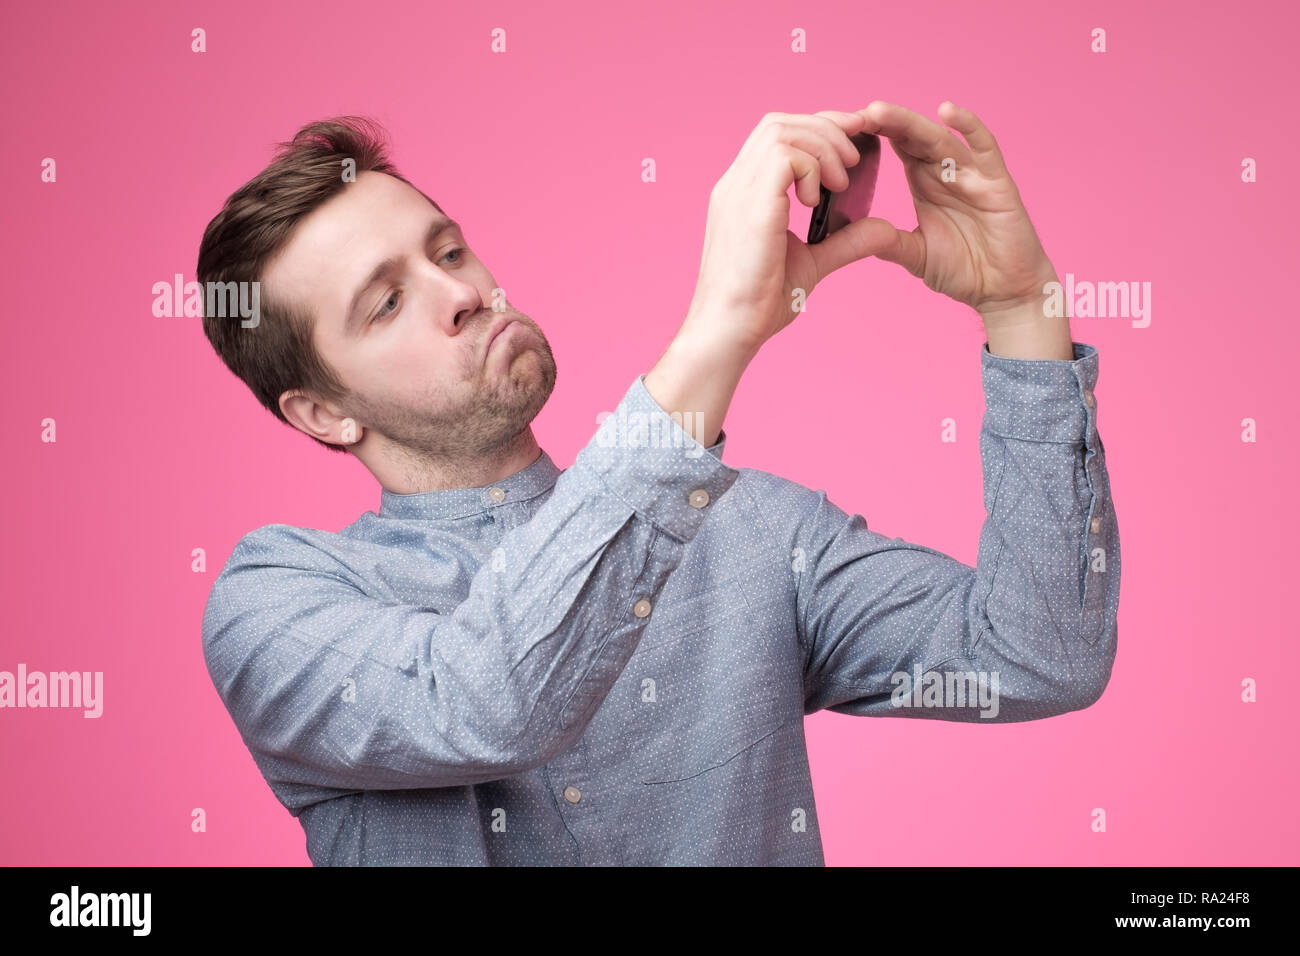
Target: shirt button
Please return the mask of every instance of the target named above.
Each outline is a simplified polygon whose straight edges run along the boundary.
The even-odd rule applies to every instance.
[[[495,501],[499,502],[505,499],[506,493],[504,490],[498,487],[493,487],[489,492],[489,496]]]
[[[639,618],[643,618],[650,614],[651,606],[649,600],[641,599],[634,605],[633,610],[634,615]]]
[[[703,489],[698,489],[690,493],[689,500],[690,505],[695,508],[699,509],[704,507],[708,504],[710,499],[707,491]]]
[[[1093,392],[1091,390],[1085,389],[1083,393],[1085,404],[1089,407],[1095,407],[1095,400]]]
[[[1092,533],[1099,533],[1101,526],[1101,519],[1098,517],[1092,517],[1090,526]]]
[[[579,789],[573,786],[567,786],[562,793],[568,802],[576,804],[581,798],[581,793]]]

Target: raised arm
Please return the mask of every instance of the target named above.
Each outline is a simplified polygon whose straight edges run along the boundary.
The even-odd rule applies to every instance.
[[[879,535],[820,496],[807,502],[795,546],[807,548],[809,570],[799,583],[800,629],[806,652],[806,707],[858,714],[1004,722],[1039,718],[1085,707],[1097,699],[1108,682],[1115,653],[1120,570],[1118,529],[1096,417],[1097,349],[1071,340],[1068,317],[1043,308],[1056,277],[992,134],[976,115],[947,101],[939,106],[946,127],[897,105],[875,100],[861,111],[865,132],[887,136],[904,169],[917,212],[917,227],[905,233],[883,219],[868,218],[848,226],[860,248],[904,267],[929,287],[977,310],[989,339],[980,352],[986,409],[980,440],[987,516],[974,569],[932,549]]]
[[[1044,718],[1090,706],[1107,686],[1116,650],[1120,571],[1119,534],[1101,439],[1096,426],[1098,351],[1091,345],[1074,343],[1074,361],[1009,359],[981,351],[986,410],[980,435],[986,517],[974,568],[931,548],[869,530],[860,514],[847,514],[820,493],[803,489],[802,518],[790,541],[801,557],[797,603],[800,639],[805,652],[805,712],[827,709],[854,715],[1000,723]]]

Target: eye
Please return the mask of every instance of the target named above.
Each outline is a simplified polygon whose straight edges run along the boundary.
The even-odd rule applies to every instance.
[[[396,309],[395,298],[400,298],[401,294],[401,289],[396,289],[384,300],[383,307],[375,314],[371,320],[372,324],[391,315]],[[445,259],[449,256],[457,255],[462,257],[467,250],[461,247],[454,247],[443,254],[442,258]],[[453,265],[462,261],[459,257]],[[392,308],[388,308],[389,303],[394,303]]]
[[[388,316],[393,310],[385,308],[381,308],[375,315],[371,322],[377,321]],[[401,296],[401,290],[399,289],[393,291],[383,304],[385,307],[396,298]]]

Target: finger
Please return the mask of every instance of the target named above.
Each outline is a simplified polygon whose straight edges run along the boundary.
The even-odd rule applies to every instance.
[[[924,275],[927,254],[924,236],[919,227],[907,232],[895,229],[892,242],[874,253],[876,258],[899,264],[914,276],[920,277]]]
[[[763,154],[756,175],[756,185],[767,195],[785,195],[793,181],[798,199],[806,206],[815,207],[820,201],[820,185],[826,174],[823,162],[839,162],[833,151],[821,158],[795,146],[782,142],[776,142]],[[837,174],[847,183],[847,174],[840,166]]]
[[[809,121],[822,123],[844,157],[846,166],[854,166],[860,159],[859,152],[850,137],[862,131],[866,119],[860,113],[831,110],[823,110],[809,116]]]
[[[887,137],[896,147],[914,158],[937,163],[952,157],[959,165],[969,165],[974,161],[967,146],[949,129],[904,107],[878,100],[859,111],[866,121],[863,131],[878,133]]]
[[[747,143],[737,161],[751,168],[749,181],[758,186],[768,195],[784,195],[793,181],[800,203],[815,207],[820,200],[820,185],[824,183],[829,190],[844,190],[849,182],[842,158],[835,146],[819,130],[800,123],[773,121],[765,123],[752,143]]]
[[[785,113],[768,114],[774,118],[769,122],[782,126],[802,127],[824,136],[837,151],[846,166],[855,165],[860,159],[858,151],[849,136],[860,131],[865,122],[860,113],[851,113],[829,110],[811,114]]]
[[[847,264],[871,256],[900,264],[915,276],[923,273],[925,261],[925,243],[919,231],[902,232],[884,218],[868,217],[853,222],[826,237],[822,242],[807,247],[816,264],[819,280]]]
[[[999,147],[994,137],[981,120],[972,112],[949,101],[939,105],[939,116],[950,127],[961,133],[969,147],[978,168],[987,173],[995,173],[1005,172],[1005,164]]]
[[[855,165],[860,159],[859,153],[844,130],[829,118],[798,114],[784,114],[776,113],[767,115],[742,148],[738,158],[749,161],[758,152],[766,149],[777,143],[788,144],[818,158],[823,170],[823,183],[830,189],[839,191],[848,185],[846,166]],[[863,121],[859,115],[858,126]]]
[[[756,143],[761,141],[770,126],[800,126],[819,131],[828,137],[842,157],[846,165],[852,166],[857,160],[857,152],[848,136],[860,132],[865,121],[860,113],[826,110],[813,114],[770,112],[765,114],[742,146],[741,153],[752,152]]]

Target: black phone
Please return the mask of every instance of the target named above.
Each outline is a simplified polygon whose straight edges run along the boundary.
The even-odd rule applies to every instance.
[[[836,193],[821,185],[820,200],[814,211],[810,222],[807,243],[817,244],[849,223],[868,216],[871,207],[879,168],[881,148],[880,137],[875,134],[859,133],[849,137],[860,154],[860,163],[847,169],[849,184],[844,191]]]

